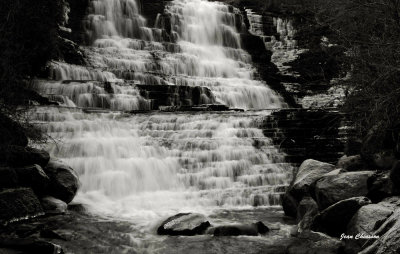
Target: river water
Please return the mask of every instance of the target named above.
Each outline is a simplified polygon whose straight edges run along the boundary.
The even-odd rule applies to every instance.
[[[61,62],[52,62],[50,79],[37,81],[37,90],[44,95],[59,102],[60,106],[38,108],[34,116],[37,124],[53,138],[54,142],[50,142],[47,148],[51,155],[62,160],[76,170],[79,175],[82,186],[73,202],[84,204],[91,214],[114,221],[123,221],[131,225],[134,253],[235,253],[232,249],[237,240],[218,240],[208,252],[204,248],[205,243],[216,241],[208,236],[173,238],[157,237],[154,232],[160,221],[179,212],[195,212],[207,215],[214,225],[238,222],[247,223],[261,220],[274,229],[269,237],[240,238],[239,242],[258,242],[262,249],[264,245],[272,246],[271,239],[287,238],[291,226],[284,222],[280,205],[280,197],[288,184],[293,167],[285,161],[285,155],[279,152],[270,139],[265,137],[257,124],[257,120],[271,113],[270,109],[278,109],[286,106],[281,97],[271,90],[265,82],[256,79],[256,70],[252,65],[250,55],[241,48],[240,34],[245,28],[240,11],[224,4],[202,0],[175,0],[166,5],[165,13],[170,17],[170,22],[165,22],[162,16],[157,17],[156,26],[152,28],[146,26],[146,20],[140,15],[139,4],[134,0],[97,0],[90,2],[89,13],[85,20],[87,35],[93,43],[82,47],[88,58],[89,64],[85,66],[72,65]],[[201,94],[200,104],[217,103],[246,110],[242,112],[230,111],[222,112],[170,112],[150,111],[146,113],[126,113],[131,111],[151,109],[152,101],[143,96],[136,85],[198,86],[210,90],[212,94]],[[171,33],[166,35],[166,23],[170,26]],[[237,253],[243,253],[243,249],[237,247]],[[191,104],[189,97],[184,103]],[[94,107],[104,111],[93,111]]]

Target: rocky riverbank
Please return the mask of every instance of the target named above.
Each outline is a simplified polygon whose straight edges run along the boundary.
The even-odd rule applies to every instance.
[[[7,117],[2,116],[1,127],[1,133],[10,135],[10,139],[3,139],[0,148],[0,230],[2,235],[8,226],[16,222],[34,219],[40,217],[67,213],[68,204],[72,201],[79,187],[79,182],[78,177],[74,170],[55,158],[51,158],[49,154],[45,151],[28,146],[28,140],[21,126],[17,123]],[[37,253],[60,253],[61,247],[51,243],[33,238],[25,239],[5,234],[0,243],[0,248],[4,247],[21,250],[38,251]]]
[[[399,186],[400,162],[391,156],[376,156],[373,164],[366,162],[360,154],[353,156],[343,156],[336,165],[321,162],[314,160],[307,160],[302,163],[283,199],[283,208],[286,215],[296,218],[298,225],[298,234],[302,235],[306,232],[321,232],[334,239],[346,253],[397,253],[400,247],[396,239],[399,232],[399,219],[400,205]]]

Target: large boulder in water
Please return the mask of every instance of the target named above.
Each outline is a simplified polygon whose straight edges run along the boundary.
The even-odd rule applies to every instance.
[[[0,192],[0,224],[6,224],[10,222],[29,218],[39,216],[44,214],[40,203],[38,199],[30,188],[18,188],[14,189],[6,189]]]
[[[50,179],[50,183],[48,193],[54,197],[59,199],[67,203],[71,202],[75,196],[77,191],[79,187],[79,181],[78,176],[74,170],[70,167],[58,160],[51,160],[48,164],[46,168],[44,169]]]
[[[362,206],[370,204],[371,202],[368,198],[364,197],[353,197],[348,199],[340,201],[334,204],[322,211],[319,215],[314,218],[313,224],[311,227],[312,230],[323,232],[328,234],[328,235],[337,237],[346,231],[347,226],[349,222],[354,215]]]
[[[248,224],[247,224],[225,225],[216,227],[213,229],[213,235],[216,236],[234,236],[245,235],[256,236],[259,234],[264,234],[268,232],[269,232],[269,228],[261,222],[256,222],[258,223]]]
[[[282,203],[283,209],[286,215],[293,217],[297,217],[297,207],[302,199],[306,197],[310,196],[311,187],[315,181],[316,181],[326,174],[334,170],[334,165],[310,159],[304,161],[301,165],[297,173],[294,177],[293,182],[290,186],[287,192],[283,195],[282,199]]]
[[[189,236],[192,235],[203,234],[210,225],[209,221],[207,219],[204,215],[193,213],[180,213],[171,217],[166,220],[158,227],[157,232],[160,235],[185,235]]]
[[[371,171],[359,171],[357,172],[349,172],[336,175],[327,175],[318,180],[315,184],[315,194],[316,200],[320,209],[324,209],[335,203],[352,197],[365,196],[368,194],[367,182],[368,178],[372,176],[375,173]]]
[[[320,178],[325,174],[333,170],[335,166],[331,164],[309,159],[302,163],[297,173],[292,186],[290,187],[289,192],[296,200],[300,201],[305,196],[309,196],[310,187],[314,182]]]
[[[8,165],[14,167],[22,167],[31,165],[36,164],[40,165],[42,167],[46,166],[50,159],[49,154],[45,151],[39,149],[27,147],[17,146],[9,146],[5,147],[0,147],[0,160],[3,164]]]

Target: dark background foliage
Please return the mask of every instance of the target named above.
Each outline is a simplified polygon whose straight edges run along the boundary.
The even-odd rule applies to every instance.
[[[47,61],[53,57],[57,52],[58,25],[63,21],[63,0],[2,0],[0,11],[0,53],[1,57],[0,66],[0,102],[3,110],[6,108],[10,109],[17,105],[24,104],[33,95],[27,89],[32,77],[38,74],[45,65]]]

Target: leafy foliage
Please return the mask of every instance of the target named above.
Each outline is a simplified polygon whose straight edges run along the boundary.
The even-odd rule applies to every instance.
[[[58,26],[63,20],[63,16],[64,4],[63,0],[2,0],[0,11],[0,50],[1,54],[0,65],[0,103],[3,109],[13,107],[25,103],[30,94],[26,90],[30,79],[37,74],[46,63],[57,51]]]
[[[339,41],[347,50],[348,61],[351,68],[351,77],[347,82],[350,92],[346,100],[344,111],[350,114],[351,118],[355,122],[359,135],[369,139],[373,136],[374,143],[363,145],[368,145],[367,149],[373,152],[383,149],[394,149],[399,153],[400,133],[400,26],[400,0],[307,0],[305,4],[310,12],[314,12],[316,19],[320,24],[328,26],[336,35]]]
[[[40,97],[36,93],[29,89],[33,77],[37,75],[50,58],[57,54],[58,46],[58,25],[64,21],[64,0],[2,0],[0,11],[0,111],[0,119],[2,119],[0,126],[0,135],[5,135],[10,136],[6,127],[11,125],[5,119],[9,116],[18,121],[20,125],[25,126],[25,134],[36,139],[40,136],[38,132],[28,124],[24,115],[25,110],[30,100]]]

